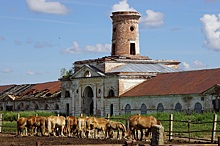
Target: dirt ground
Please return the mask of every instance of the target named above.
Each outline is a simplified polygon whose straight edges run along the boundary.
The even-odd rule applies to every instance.
[[[56,137],[52,136],[48,137],[44,136],[45,137],[37,136],[31,136],[17,137],[15,134],[11,133],[0,133],[0,146],[34,146],[57,145],[101,145],[107,144],[110,145],[124,145],[126,142],[126,140],[108,139],[87,139],[68,137]],[[188,140],[173,140],[172,142],[164,141],[165,146],[166,145],[175,144],[189,144],[187,141]],[[134,143],[136,144],[143,145],[147,145],[151,142],[142,141],[138,141]],[[197,142],[195,141],[190,144],[204,144],[206,143],[201,142]]]

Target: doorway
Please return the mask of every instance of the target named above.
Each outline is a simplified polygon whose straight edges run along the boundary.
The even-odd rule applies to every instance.
[[[86,115],[92,115],[94,114],[93,111],[94,106],[93,101],[93,91],[91,87],[89,86],[87,86],[84,91],[83,93],[82,102],[82,113]]]

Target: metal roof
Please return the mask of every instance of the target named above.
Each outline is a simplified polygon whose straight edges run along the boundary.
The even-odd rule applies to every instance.
[[[109,72],[109,73],[118,72],[154,72],[158,73],[171,72],[178,72],[178,70],[167,66],[166,65],[158,64],[142,64],[128,63],[130,64],[126,64],[114,69],[110,71]]]
[[[187,71],[171,73],[165,73],[159,74],[155,77],[138,85],[122,95],[121,96],[129,97],[136,96],[145,96],[166,95],[187,94],[200,94],[212,87],[220,84],[220,68],[216,68],[218,69],[197,70],[191,71]]]

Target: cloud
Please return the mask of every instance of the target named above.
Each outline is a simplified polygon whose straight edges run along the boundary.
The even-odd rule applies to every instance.
[[[10,68],[7,67],[3,69],[2,72],[5,73],[10,73],[14,71]]]
[[[110,44],[96,44],[95,46],[89,45],[88,45],[84,48],[80,48],[79,44],[77,42],[73,42],[71,47],[63,49],[60,51],[64,54],[74,54],[83,53],[94,52],[99,53],[110,52],[111,46]]]
[[[127,4],[127,0],[121,0],[119,3],[112,6],[112,12],[119,11],[136,11],[134,8],[130,7],[128,3]]]
[[[82,51],[80,48],[79,44],[77,42],[73,42],[71,47],[63,49],[60,51],[64,54],[75,54],[83,52]]]
[[[160,12],[155,12],[152,10],[146,10],[146,16],[142,16],[140,19],[140,23],[144,25],[144,27],[154,27],[152,28],[156,27],[159,27],[163,25],[164,23],[163,18],[164,20],[164,14]]]
[[[203,30],[205,36],[205,40],[204,45],[208,48],[216,51],[220,51],[220,14],[216,15],[212,14],[213,15],[207,14],[206,14],[201,18],[200,19],[200,20],[203,24],[202,30]]]
[[[56,14],[60,15],[69,13],[68,12],[68,9],[63,5],[59,2],[48,2],[45,0],[26,0],[28,6],[30,10],[37,12],[47,13],[52,14]]]
[[[54,45],[48,42],[36,42],[34,46],[34,48],[43,48],[50,47],[54,46]]]
[[[191,63],[183,62],[182,62],[179,67],[180,70],[195,70],[208,68],[206,67],[208,66],[204,64],[200,61],[196,60]]]
[[[5,37],[4,36],[0,36],[0,41],[4,41],[5,39]]]
[[[32,76],[30,75],[35,75],[40,74],[40,73],[29,70],[26,72],[26,74]]]
[[[85,47],[85,51],[86,50],[90,52],[102,52],[100,53],[104,52],[102,53],[106,52],[110,52],[111,46],[110,44],[97,44],[94,46],[89,45]]]

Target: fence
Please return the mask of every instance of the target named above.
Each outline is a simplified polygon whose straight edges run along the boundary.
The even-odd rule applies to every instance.
[[[173,140],[173,137],[188,139],[188,143],[189,142],[193,139],[195,140],[210,141],[208,142],[213,143],[219,140],[216,137],[216,132],[220,132],[220,130],[217,130],[217,123],[220,121],[217,121],[217,116],[218,115],[214,114],[213,119],[211,122],[194,122],[190,120],[173,120],[173,114],[171,114],[169,120],[160,120],[165,122],[168,121],[169,123],[169,129],[164,131],[168,133],[169,141]],[[188,126],[186,127],[182,127],[182,129],[180,131],[174,130],[174,121],[177,125],[177,123],[186,123],[184,124]],[[193,137],[192,134],[194,133],[209,133],[204,137],[206,138]],[[199,129],[193,129],[192,126],[195,125],[199,125],[197,124],[201,125]],[[212,127],[209,129],[203,129],[202,127],[207,127],[203,124],[208,124],[212,126],[206,126],[208,127]],[[208,135],[212,136],[209,138],[208,138],[209,136]],[[182,135],[185,134],[184,136]]]
[[[168,122],[168,126],[165,127],[165,132],[169,134],[165,135],[168,136],[169,141],[171,141],[174,139],[173,137],[188,139],[189,143],[192,139],[199,140],[208,141],[211,143],[213,143],[217,141],[218,139],[216,135],[216,132],[220,132],[220,130],[217,130],[217,123],[220,122],[220,121],[217,121],[217,116],[215,113],[211,122],[196,122],[189,120],[185,121],[179,120],[174,120],[173,115],[174,114],[170,114],[170,118],[167,120],[159,120],[163,123]],[[16,126],[4,126],[2,118],[3,118],[2,114],[0,114],[0,132],[2,132],[2,128],[9,129],[15,129],[16,132]],[[198,129],[193,129],[193,125],[197,125],[199,124],[203,126],[205,124],[209,124],[211,128],[209,129],[202,129],[201,131],[200,127],[198,131]],[[207,136],[204,138],[193,137],[192,134],[195,133],[200,133],[203,132],[209,133],[206,135],[210,135],[210,138]],[[185,123],[185,125],[183,125],[187,127],[182,127],[182,129],[178,131],[179,130],[174,129],[175,127],[174,125],[179,123]],[[127,122],[128,119],[124,118],[112,118],[108,116],[107,119],[115,120],[119,120]],[[18,119],[20,115],[18,113]]]

